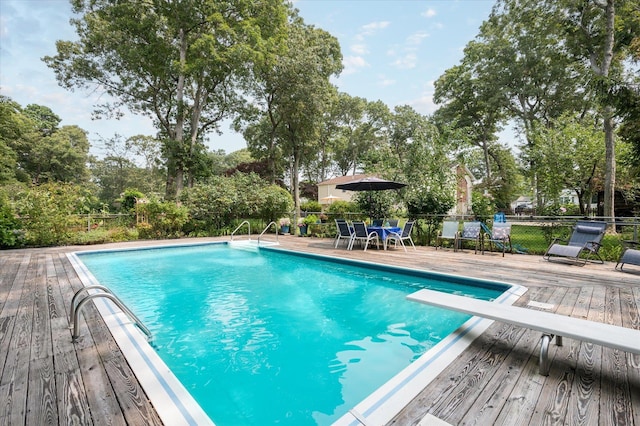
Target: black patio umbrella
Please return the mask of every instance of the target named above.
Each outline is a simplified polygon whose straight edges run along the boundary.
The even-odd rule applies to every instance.
[[[369,177],[360,179],[336,185],[337,189],[356,191],[379,191],[404,188],[406,184],[398,182],[386,180],[374,177]],[[372,208],[371,194],[368,195],[370,208]],[[369,211],[369,216],[373,218],[373,210]]]
[[[386,180],[374,177],[368,177],[366,178],[359,179],[341,184],[336,185],[337,189],[356,191],[375,191],[404,188],[406,184],[398,182]]]

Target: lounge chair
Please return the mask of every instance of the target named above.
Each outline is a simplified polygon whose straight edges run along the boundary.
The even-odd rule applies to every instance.
[[[379,248],[379,238],[377,232],[373,231],[369,233],[364,222],[359,221],[352,222],[354,232],[353,233],[347,250],[352,250],[353,246],[356,241],[363,242],[364,244],[364,251],[366,251],[368,247],[369,243],[375,240],[378,250]]]
[[[601,246],[600,243],[604,235],[607,226],[606,222],[584,221],[578,221],[574,228],[571,236],[566,245],[557,243],[564,240],[558,238],[554,239],[544,255],[543,258],[547,260],[554,258],[560,258],[582,264],[583,265],[595,257],[600,263],[604,263],[598,252]]]
[[[493,251],[494,244],[497,248],[502,250],[502,256],[504,257],[507,245],[508,245],[510,253],[513,253],[513,248],[511,242],[510,236],[511,228],[511,224],[502,222],[494,222],[492,228],[487,234],[488,236],[486,240],[489,244],[490,251]],[[482,252],[484,255],[484,238],[483,241],[483,247]]]
[[[477,221],[472,221],[468,222],[463,222],[463,229],[458,238],[459,249],[462,249],[462,241],[471,241],[475,242],[475,250],[476,255],[480,246],[481,240],[481,222]]]
[[[640,266],[640,250],[637,248],[640,242],[634,241],[626,241],[622,243],[626,246],[623,251],[615,267],[616,271],[617,270],[623,271],[623,267],[625,264],[629,264],[637,266]]]
[[[345,219],[335,219],[336,224],[338,233],[336,237],[334,248],[337,248],[339,243],[341,239],[347,240],[347,247],[351,240],[352,235],[352,231]]]
[[[436,251],[438,247],[442,248],[442,244],[443,240],[453,240],[453,247],[456,252],[458,248],[459,226],[459,221],[444,220],[442,225],[442,229],[439,233],[436,242]]]
[[[412,229],[415,221],[407,221],[404,226],[401,233],[391,232],[387,237],[387,242],[386,240],[387,247],[392,240],[396,246],[399,241],[403,247],[405,252],[407,251],[404,241],[409,241],[411,244],[414,250],[417,250],[411,237]]]

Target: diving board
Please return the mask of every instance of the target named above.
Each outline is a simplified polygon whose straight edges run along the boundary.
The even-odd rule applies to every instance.
[[[492,302],[425,289],[423,289],[406,296],[409,300],[433,306],[465,313],[522,327],[542,332],[539,370],[542,375],[548,375],[550,366],[548,356],[548,345],[555,336],[557,346],[562,346],[562,336],[640,355],[640,330],[633,329],[546,312]]]

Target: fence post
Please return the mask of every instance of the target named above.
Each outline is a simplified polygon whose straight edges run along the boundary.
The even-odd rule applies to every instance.
[[[87,232],[90,232],[91,228],[91,215],[89,212],[87,215]]]

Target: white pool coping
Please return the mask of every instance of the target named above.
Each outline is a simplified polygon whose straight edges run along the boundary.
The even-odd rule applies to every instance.
[[[209,417],[155,351],[144,335],[130,319],[112,303],[108,303],[102,298],[97,298],[93,301],[140,384],[154,407],[163,424],[175,426],[197,426],[216,425]],[[100,284],[97,280],[81,261],[75,253],[69,253],[67,256],[85,287]],[[89,290],[89,294],[96,292]]]
[[[127,316],[111,303],[106,303],[106,299],[96,298],[94,302],[135,375],[164,424],[171,425],[215,425],[213,422],[155,351],[144,335]],[[405,407],[461,353],[495,321],[472,317],[452,333],[359,403],[333,424],[339,426],[379,425],[387,423]],[[100,284],[78,257],[76,253],[91,253],[121,251],[123,249],[70,252],[67,256],[85,287]],[[499,303],[511,305],[527,291],[527,287],[497,282],[510,287],[495,301]],[[146,246],[138,248],[134,247],[123,250],[158,248],[167,246]],[[356,264],[367,264],[367,262],[355,261]],[[403,268],[394,268],[401,272]],[[313,255],[322,258],[327,256]],[[175,244],[181,246],[190,244]]]

